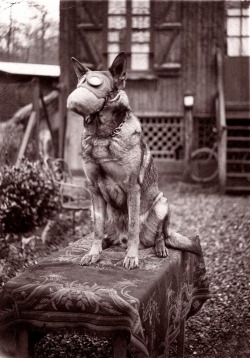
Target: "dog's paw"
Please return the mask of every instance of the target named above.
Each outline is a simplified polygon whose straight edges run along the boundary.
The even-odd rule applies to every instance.
[[[163,241],[159,242],[158,242],[155,247],[156,255],[159,257],[167,257],[168,255],[168,250],[166,246],[165,245],[164,241],[162,242]]]
[[[124,260],[123,265],[126,269],[134,269],[138,267],[139,265],[139,261],[138,256],[132,256],[126,255]]]
[[[99,254],[95,255],[90,254],[86,254],[86,255],[82,257],[80,264],[82,266],[88,266],[95,263],[99,260],[100,256]]]

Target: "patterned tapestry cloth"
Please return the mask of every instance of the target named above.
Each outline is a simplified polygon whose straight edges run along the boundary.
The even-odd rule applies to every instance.
[[[121,247],[111,247],[103,251],[99,262],[93,266],[83,267],[79,265],[81,257],[91,248],[92,235],[83,238],[47,258],[4,285],[0,298],[0,331],[8,330],[21,323],[28,323],[37,327],[74,327],[81,326],[91,330],[108,333],[119,330],[126,331],[130,339],[130,346],[132,350],[140,353],[144,357],[156,357],[164,352],[164,347],[168,346],[177,336],[181,319],[196,314],[210,295],[205,270],[204,260],[195,255],[170,249],[168,258],[158,258],[152,248],[140,250],[140,268],[133,270],[126,270],[122,265],[125,253]]]

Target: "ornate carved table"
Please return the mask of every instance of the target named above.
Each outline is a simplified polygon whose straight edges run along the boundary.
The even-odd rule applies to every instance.
[[[81,239],[38,263],[4,285],[3,289],[0,295],[0,337],[2,332],[8,332],[17,338],[18,357],[28,357],[28,349],[29,336],[36,330],[46,332],[60,328],[77,329],[109,334],[113,337],[113,355],[117,358],[126,358],[127,348],[131,353],[132,357],[169,357],[169,345],[177,338],[178,357],[184,357],[184,334],[185,320],[196,313],[210,296],[203,258],[195,255],[170,249],[168,258],[160,258],[156,256],[153,248],[140,250],[140,268],[133,270],[128,270],[123,267],[124,250],[119,247],[112,247],[103,251],[100,261],[93,266],[83,267],[79,265],[82,255],[90,249],[92,239],[91,235]]]

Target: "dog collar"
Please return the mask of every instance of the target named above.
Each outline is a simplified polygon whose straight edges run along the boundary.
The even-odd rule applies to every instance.
[[[127,114],[125,118],[120,124],[120,125],[113,130],[109,137],[111,138],[116,136],[117,135],[121,132],[122,128],[128,117],[128,116]]]
[[[98,138],[102,139],[106,138],[104,139],[112,138],[118,135],[121,131],[123,126],[126,122],[131,112],[130,110],[129,110],[124,119],[111,133],[110,135],[103,137],[101,136],[97,136]],[[92,114],[91,113],[88,117],[84,118],[84,123],[85,125],[89,125],[95,118],[93,118],[99,116],[100,111],[97,112]]]

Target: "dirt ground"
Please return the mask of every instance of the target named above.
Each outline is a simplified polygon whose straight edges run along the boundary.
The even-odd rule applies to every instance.
[[[188,185],[182,183],[163,185],[163,190],[170,202],[172,210],[172,226],[181,233],[189,236],[199,233],[208,275],[210,282],[210,287],[213,297],[207,301],[201,311],[187,322],[186,335],[185,358],[195,357],[204,358],[245,358],[250,357],[250,312],[249,308],[250,294],[250,197],[239,196],[219,195],[216,188],[205,189],[200,186]]]

